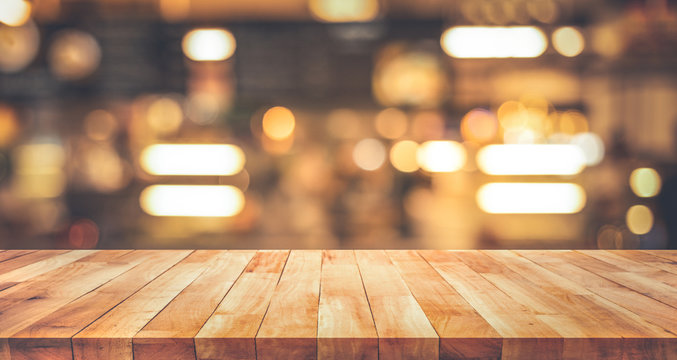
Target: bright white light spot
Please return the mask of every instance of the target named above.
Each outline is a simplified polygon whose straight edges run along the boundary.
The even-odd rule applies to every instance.
[[[154,175],[233,175],[241,171],[245,162],[245,155],[238,146],[227,144],[157,144],[145,148],[141,154],[141,166],[147,172]]]
[[[223,29],[196,29],[187,33],[183,39],[183,52],[189,58],[195,61],[220,61],[228,59],[234,54],[236,47],[236,42],[234,37],[230,31]]]
[[[530,144],[524,145],[510,144],[508,145],[490,145],[483,148],[478,152],[477,159],[480,170],[491,175],[572,175],[580,173],[585,168],[585,158],[583,152],[575,145],[537,144]]]
[[[476,198],[480,208],[487,213],[506,214],[511,213],[516,214],[541,213],[564,214],[577,213],[585,206],[586,200],[585,192],[581,186],[570,183],[491,183],[483,185],[478,191]]]
[[[210,217],[225,217],[237,215],[243,209],[245,200],[244,196],[238,188],[228,185],[152,185],[143,190],[140,197],[140,205],[146,213],[156,216],[187,216]]]
[[[547,39],[544,34],[539,28],[528,26],[500,27],[460,26],[447,29],[441,37],[441,45],[444,51],[450,56],[460,58],[532,58],[540,56],[547,49]]]
[[[459,170],[465,165],[467,157],[466,150],[460,143],[453,141],[428,141],[420,145],[417,154],[417,160],[420,167],[429,172],[453,172]]]
[[[24,25],[29,20],[32,8],[31,3],[23,0],[2,0],[0,3],[0,22],[13,27]]]

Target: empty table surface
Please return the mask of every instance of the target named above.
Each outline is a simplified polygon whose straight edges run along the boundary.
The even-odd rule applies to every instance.
[[[677,251],[529,250],[461,251],[415,250],[0,250],[0,359],[136,359],[596,359],[677,359]]]

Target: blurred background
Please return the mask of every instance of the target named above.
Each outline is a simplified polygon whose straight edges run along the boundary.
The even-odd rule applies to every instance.
[[[664,248],[677,246],[677,4],[667,0],[126,0],[0,0],[0,248]]]

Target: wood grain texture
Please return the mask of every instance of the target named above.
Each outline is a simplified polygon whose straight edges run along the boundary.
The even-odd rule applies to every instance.
[[[253,250],[150,250],[54,251],[0,250],[0,327],[0,359],[18,360],[149,359],[193,360],[202,359],[599,359],[677,359],[677,251],[501,250],[463,251],[407,250],[292,250],[259,251]]]
[[[214,250],[219,253],[208,264],[208,268],[138,333],[133,338],[134,360],[167,359],[182,359],[194,357],[195,351],[193,338],[211,315],[240,275],[254,255],[256,251],[231,251],[227,252]]]
[[[109,358],[133,360],[132,338],[139,331],[176,296],[202,273],[218,253],[202,250],[197,250],[149,283],[143,288],[98,319],[72,338],[74,360]]]
[[[252,260],[213,314],[195,337],[196,354],[198,359],[256,359],[256,345],[255,338],[265,315],[290,251],[259,251]]]
[[[138,250],[130,257],[140,259],[142,262],[109,282],[62,307],[13,335],[10,339],[10,345],[13,358],[17,358],[53,360],[72,360],[73,356],[70,338],[140,289],[182,259],[189,255],[191,251],[183,250],[170,250],[161,252],[146,250]],[[59,343],[53,339],[66,339]]]
[[[457,292],[415,251],[387,251],[388,255],[402,276],[417,301],[440,337],[440,358],[444,359],[463,358],[499,358],[501,353],[502,338],[494,328],[482,318],[468,302]]]
[[[323,256],[318,323],[318,359],[325,360],[355,359],[378,360],[378,338],[371,312],[353,250],[324,250]]]
[[[359,250],[355,253],[374,320],[379,338],[379,358],[390,359],[402,359],[439,358],[439,337],[397,270],[384,251],[371,251]]]

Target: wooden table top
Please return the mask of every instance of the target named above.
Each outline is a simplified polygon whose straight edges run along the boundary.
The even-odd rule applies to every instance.
[[[137,359],[469,359],[677,359],[677,251],[517,251],[283,250],[267,251],[245,250],[75,250],[0,250],[0,359]]]

